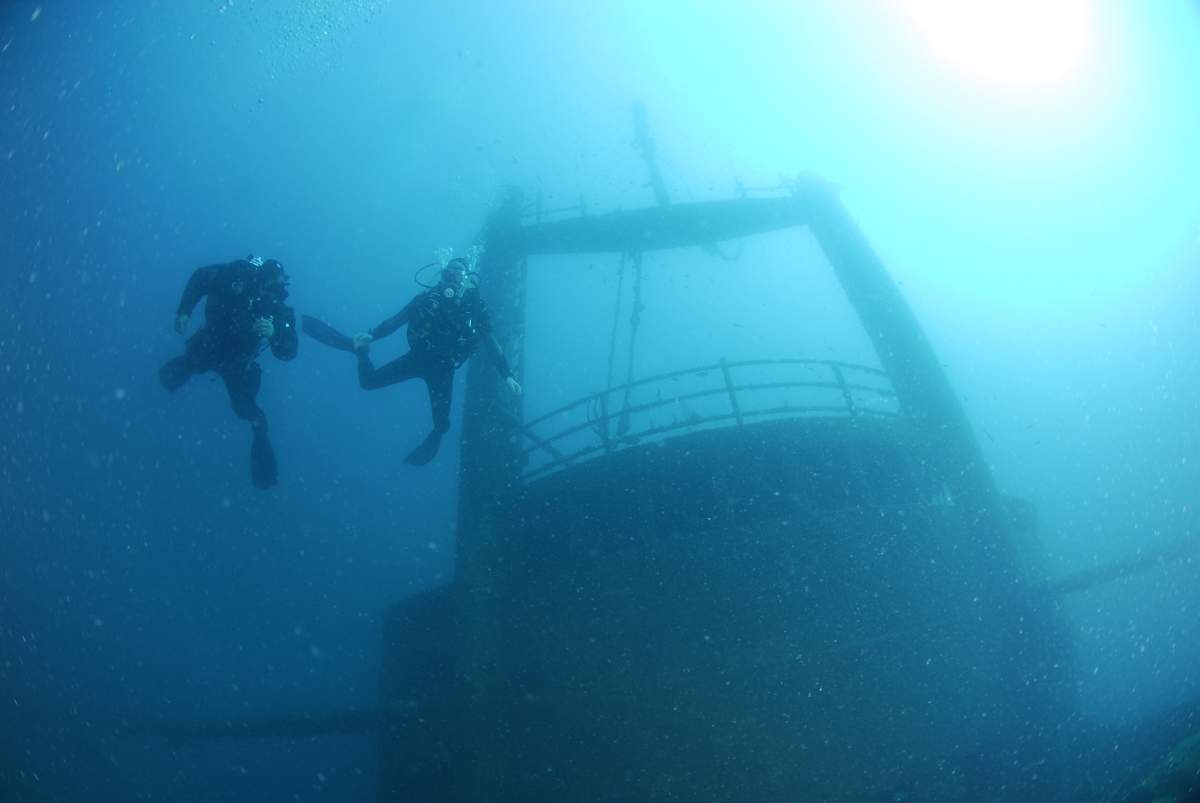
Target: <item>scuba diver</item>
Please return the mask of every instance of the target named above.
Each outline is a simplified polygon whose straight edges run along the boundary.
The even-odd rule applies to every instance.
[[[169,361],[160,368],[160,382],[169,391],[177,391],[192,375],[215,371],[223,380],[236,415],[252,424],[251,480],[260,489],[270,488],[277,483],[276,457],[269,440],[266,417],[255,401],[261,385],[261,368],[256,359],[268,345],[276,358],[285,361],[293,359],[299,350],[294,311],[285,302],[289,278],[280,262],[251,255],[244,260],[202,267],[194,272],[187,283],[178,306],[174,327],[181,336],[186,332],[192,310],[202,297],[207,296],[204,325],[187,341],[184,354]]]
[[[412,465],[426,465],[437,454],[443,434],[450,428],[449,416],[455,371],[483,344],[491,360],[514,394],[521,394],[521,387],[514,377],[503,352],[493,333],[486,306],[472,280],[474,275],[465,259],[455,257],[442,267],[438,284],[417,295],[400,312],[366,332],[349,337],[321,320],[306,315],[302,317],[303,331],[320,342],[356,354],[360,387],[366,390],[374,390],[419,377],[427,384],[434,426],[424,441],[406,456],[405,463]],[[377,368],[372,363],[369,356],[370,344],[406,325],[410,350],[398,358]]]

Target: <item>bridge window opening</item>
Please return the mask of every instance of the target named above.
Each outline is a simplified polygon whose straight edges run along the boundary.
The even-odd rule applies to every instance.
[[[526,479],[622,449],[656,442],[685,433],[779,419],[819,416],[896,416],[899,412],[894,392],[869,339],[818,244],[807,230],[797,228],[710,246],[643,253],[531,256],[526,265],[525,414]]]

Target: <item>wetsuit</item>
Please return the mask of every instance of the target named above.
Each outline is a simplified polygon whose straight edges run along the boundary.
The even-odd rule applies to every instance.
[[[256,320],[266,317],[272,320],[274,332],[267,343],[276,358],[289,361],[297,355],[298,345],[294,311],[284,303],[286,291],[281,284],[275,292],[264,292],[262,270],[247,261],[240,260],[231,263],[207,266],[196,270],[187,283],[177,310],[179,315],[189,315],[201,298],[207,296],[204,326],[188,339],[184,354],[167,362],[160,368],[160,381],[167,390],[176,391],[193,375],[214,371],[223,379],[235,414],[252,424],[251,475],[255,485],[265,489],[277,481],[276,459],[267,434],[267,419],[255,401],[261,385],[261,368],[256,360],[264,345],[254,331]]]
[[[373,341],[388,336],[403,326],[408,325],[407,337],[410,350],[401,356],[379,367],[373,366],[367,348],[356,351],[360,387],[372,391],[414,378],[422,378],[427,385],[433,420],[433,429],[422,444],[406,457],[406,462],[417,465],[425,464],[436,455],[441,437],[449,428],[454,373],[482,344],[496,368],[505,377],[511,376],[510,367],[494,335],[485,303],[475,288],[467,288],[460,296],[446,297],[446,284],[417,295],[398,313],[368,331]],[[352,351],[351,339],[317,319],[304,315],[304,330],[319,341],[344,350]]]

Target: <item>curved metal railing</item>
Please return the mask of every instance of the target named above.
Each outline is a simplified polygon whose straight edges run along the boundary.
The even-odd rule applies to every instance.
[[[787,359],[730,362],[722,359],[716,364],[657,374],[573,400],[525,423],[522,428],[524,461],[523,480],[528,481],[566,467],[679,430],[695,430],[723,423],[741,426],[751,419],[770,417],[797,417],[814,414],[900,416],[898,401],[887,374],[880,369],[840,361]],[[737,384],[732,376],[735,370],[768,366],[801,367],[826,372],[823,378]],[[801,390],[808,394],[817,391],[833,395],[837,403],[793,403],[790,398],[763,407],[752,404],[769,394]],[[688,388],[681,392],[663,395],[661,385],[686,378],[705,379],[715,373],[722,379],[719,385]],[[683,414],[664,424],[651,423],[637,430],[633,425],[635,418],[673,406]],[[722,408],[702,414],[689,410],[688,403],[723,397]],[[634,391],[651,389],[660,385],[654,399],[632,402]],[[576,419],[546,433],[551,422],[566,415]],[[877,384],[863,384],[873,379]]]

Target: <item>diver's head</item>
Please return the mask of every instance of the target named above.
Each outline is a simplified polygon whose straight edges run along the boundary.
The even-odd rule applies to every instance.
[[[458,285],[464,284],[469,270],[466,260],[462,258],[456,258],[451,260],[442,268],[441,275],[443,283]]]
[[[440,283],[443,289],[443,293],[448,299],[456,296],[461,297],[466,288],[468,268],[467,262],[461,258],[451,259],[442,269]]]
[[[261,291],[265,294],[278,298],[285,298],[287,294],[287,286],[291,281],[283,266],[277,259],[266,259],[257,269]]]

